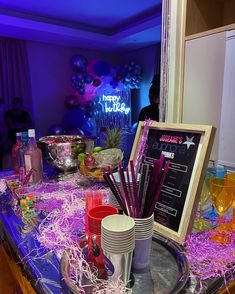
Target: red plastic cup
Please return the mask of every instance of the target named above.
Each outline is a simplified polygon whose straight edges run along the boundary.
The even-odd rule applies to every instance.
[[[100,235],[101,233],[101,223],[102,219],[109,215],[118,214],[119,212],[117,208],[113,206],[107,205],[101,205],[93,208],[88,212],[88,226],[89,232],[93,234]]]
[[[92,208],[88,213],[88,257],[90,260],[94,260],[94,264],[98,269],[98,277],[104,279],[106,279],[106,273],[104,265],[104,260],[103,251],[101,247],[101,223],[102,219],[110,215],[117,214],[119,212],[117,208],[109,205],[102,205]]]
[[[88,223],[88,214],[91,209],[97,206],[103,205],[102,204],[102,200],[103,196],[101,191],[97,191],[87,190],[85,194],[86,194],[86,204],[85,221],[85,230],[86,234],[89,234]]]

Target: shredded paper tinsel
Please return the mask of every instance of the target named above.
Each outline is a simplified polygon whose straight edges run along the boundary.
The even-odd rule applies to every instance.
[[[232,240],[234,240],[230,243],[222,244],[223,243],[218,243],[210,239],[211,231],[203,231],[205,232],[194,233],[189,235],[184,245],[186,249],[186,253],[188,260],[190,264],[190,268],[193,274],[201,280],[204,280],[229,275],[235,272],[235,233],[233,233]]]
[[[126,288],[126,285],[120,280],[113,282],[98,279],[94,271],[88,264],[83,255],[82,250],[79,245],[79,237],[84,231],[85,194],[85,190],[77,186],[74,176],[54,183],[45,183],[20,191],[23,193],[29,193],[33,192],[37,198],[35,206],[35,213],[44,215],[43,219],[39,219],[36,229],[36,237],[42,247],[55,252],[60,259],[67,253],[67,261],[69,265],[69,277],[78,293],[85,293],[85,288],[93,286],[92,290],[94,294],[114,294],[131,293],[131,290]],[[218,277],[225,277],[235,272],[235,232],[232,237],[233,242],[229,244],[222,244],[214,242],[210,238],[210,231],[190,234],[184,244],[185,252],[189,261],[192,274],[201,280],[201,281]],[[104,202],[107,202],[109,191],[100,184],[89,187],[94,190],[102,189],[104,194]],[[0,192],[3,196],[7,188],[5,181],[0,178]],[[147,138],[147,132],[144,137]],[[144,142],[141,143],[143,148]],[[150,125],[146,122],[146,126]]]
[[[131,290],[127,289],[125,284],[122,280],[114,281],[108,281],[97,278],[92,269],[88,264],[79,245],[79,237],[84,231],[85,194],[85,190],[77,186],[74,176],[65,180],[54,183],[45,183],[29,188],[24,188],[18,191],[18,197],[22,197],[22,195],[32,192],[38,197],[35,206],[35,210],[36,214],[44,214],[44,218],[40,222],[36,229],[36,238],[40,243],[44,247],[55,252],[60,260],[69,248],[69,253],[67,261],[70,266],[69,275],[70,282],[72,282],[77,293],[86,293],[87,287],[92,287],[92,293],[97,294],[112,294],[131,293]],[[96,191],[101,189],[103,196],[103,204],[108,201],[109,190],[100,184],[95,184],[88,189]]]

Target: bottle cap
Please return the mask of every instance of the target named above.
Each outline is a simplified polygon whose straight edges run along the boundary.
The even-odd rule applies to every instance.
[[[35,129],[29,129],[28,131],[28,135],[30,138],[35,137]]]

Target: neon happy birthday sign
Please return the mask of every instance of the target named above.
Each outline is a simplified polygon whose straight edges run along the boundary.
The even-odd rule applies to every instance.
[[[127,107],[125,102],[121,102],[121,96],[119,95],[105,95],[103,94],[101,99],[103,103],[104,107],[104,111],[107,113],[114,112],[112,113],[118,112],[122,113],[126,115],[130,112],[130,107]]]

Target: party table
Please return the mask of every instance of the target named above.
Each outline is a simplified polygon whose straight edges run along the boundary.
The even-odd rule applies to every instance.
[[[40,221],[45,224],[45,215],[38,214],[39,221],[34,227],[24,223],[18,213],[14,210],[10,204],[12,197],[12,193],[8,188],[4,191],[0,191],[1,203],[0,224],[0,237],[1,243],[11,262],[18,265],[19,271],[16,277],[22,289],[23,293],[33,293],[33,291],[40,294],[49,293],[53,294],[66,293],[72,293],[64,280],[61,271],[61,262],[62,252],[49,244],[45,246],[45,241],[39,233],[39,229],[42,230],[43,226],[40,226]],[[135,275],[133,279],[135,282],[132,288],[134,294],[147,293],[178,293],[178,290],[171,292],[169,286],[173,277],[171,270],[177,278],[179,283],[184,284],[183,289],[180,289],[180,293],[218,293],[219,289],[224,288],[224,284],[226,277],[222,275],[213,279],[209,279],[201,282],[191,271],[186,257],[183,251],[183,247],[170,240],[156,234],[153,240],[153,250],[151,260],[151,272],[143,275]],[[66,179],[65,180],[51,183],[44,183],[39,187],[35,187],[35,193],[44,186],[44,192],[51,188],[55,198],[61,189],[65,191],[68,189],[70,197],[68,201],[75,201],[71,195],[76,195],[77,208],[81,203],[80,212],[84,214],[84,192],[84,188],[77,185],[76,181]],[[0,179],[10,179],[12,174],[0,173]],[[77,235],[81,234],[84,229],[82,224],[76,231]],[[27,279],[22,279],[21,272]],[[186,276],[187,282],[182,281]],[[64,249],[66,244],[61,243]],[[57,235],[51,235],[53,237],[56,239]],[[49,208],[49,203],[52,204],[51,202],[46,202]],[[75,212],[79,219],[78,211]],[[63,204],[60,209],[64,209]],[[180,281],[179,274],[182,276]],[[52,210],[47,213],[52,213]]]

